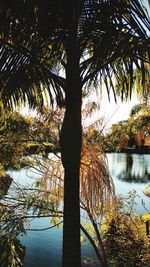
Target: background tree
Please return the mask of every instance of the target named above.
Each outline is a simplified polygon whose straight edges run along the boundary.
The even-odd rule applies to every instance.
[[[30,133],[31,135],[31,128],[32,122],[31,118],[26,118],[20,115],[19,113],[15,112],[11,113],[7,111],[5,111],[5,119],[2,115],[1,117],[0,134],[0,166],[5,168],[3,169],[14,168],[19,168],[19,167],[21,163],[21,158],[24,154],[26,146],[26,144],[31,138]]]
[[[60,122],[63,116],[63,112],[59,110],[55,109],[55,111],[47,108],[43,108],[39,110],[37,107],[36,111],[38,110],[35,117],[28,116],[24,116],[18,112],[10,112],[7,110],[5,110],[5,114],[1,114],[0,135],[0,167],[3,169],[19,169],[19,168],[29,164],[31,160],[24,156],[30,155],[35,153],[43,155],[49,152],[60,152],[59,139],[59,135],[61,123]]]
[[[128,267],[135,266],[148,266],[150,258],[149,250],[150,246],[149,238],[146,233],[145,221],[149,219],[150,213],[147,213],[141,216],[141,215],[136,214],[134,207],[135,207],[136,199],[137,196],[135,191],[127,193],[129,194],[118,198],[116,203],[117,209],[116,216],[112,216],[111,211],[106,212],[106,216],[104,220],[104,224],[103,226],[105,234],[105,244],[108,258],[113,265],[118,267],[125,266],[130,266]],[[132,251],[128,248],[132,246]]]
[[[54,93],[58,104],[65,105],[65,114],[62,128],[60,141],[62,162],[65,170],[64,189],[64,215],[63,238],[63,267],[75,265],[80,267],[80,229],[79,178],[82,138],[81,115],[82,96],[83,92],[87,90],[92,91],[92,86],[94,87],[101,85],[103,78],[109,95],[111,87],[115,95],[115,90],[117,86],[125,98],[131,95],[134,79],[134,66],[140,71],[137,80],[143,87],[145,82],[145,75],[147,67],[146,61],[148,57],[148,39],[146,31],[150,28],[148,18],[139,1],[135,0],[129,1],[121,0],[111,1],[98,1],[79,0],[74,2],[66,0],[58,1],[36,1],[19,1],[1,1],[1,15],[2,19],[0,35],[1,63],[1,97],[4,106],[11,108],[20,100],[24,103],[28,100],[30,106],[43,105],[48,93],[52,104]],[[60,71],[61,67],[65,74],[62,78]]]

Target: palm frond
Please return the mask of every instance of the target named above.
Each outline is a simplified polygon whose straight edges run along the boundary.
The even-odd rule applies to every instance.
[[[81,198],[82,202],[87,209],[91,212],[98,215],[102,214],[102,212],[106,203],[106,201],[109,206],[111,206],[113,200],[115,195],[114,185],[108,169],[106,156],[104,152],[102,150],[98,152],[96,152],[97,148],[93,145],[88,145],[88,147],[84,146],[82,150],[81,163],[80,171],[81,191]]]
[[[87,210],[92,211],[99,216],[103,211],[107,202],[107,206],[111,207],[113,200],[114,202],[115,193],[114,184],[109,172],[107,164],[107,159],[105,153],[94,145],[88,145],[88,147],[84,145],[82,149],[81,163],[80,170],[80,193],[81,203],[85,206]],[[42,177],[39,181],[39,187],[41,191],[41,196],[44,200],[49,201],[47,200],[52,200],[56,203],[61,203],[63,195],[63,169],[60,160],[52,158],[54,159],[48,159],[41,164],[38,160],[38,166],[42,169],[42,173],[43,173]]]
[[[116,88],[123,92],[125,98],[131,95],[133,86],[136,79],[135,73],[136,67],[140,72],[141,84],[145,90],[145,74],[148,70],[145,62],[150,62],[150,56],[149,52],[150,45],[148,35],[149,30],[150,32],[150,21],[146,13],[138,1],[95,1],[95,4],[91,10],[89,17],[85,21],[85,15],[88,9],[84,8],[83,17],[81,17],[81,25],[82,29],[80,39],[81,37],[81,48],[85,54],[89,51],[89,56],[86,56],[86,60],[81,61],[81,71],[83,79],[83,84],[86,82],[87,88],[92,85],[95,86],[100,84],[99,81],[104,80],[108,93],[111,87],[116,97]]]
[[[150,30],[150,21],[148,16],[144,9],[138,0],[109,0],[105,1],[95,0],[78,0],[73,3],[67,0],[57,1],[39,1],[32,0],[28,1],[19,0],[21,1],[1,1],[1,8],[0,9],[2,20],[0,27],[0,48],[1,56],[0,60],[1,84],[1,98],[5,106],[12,107],[13,103],[17,104],[19,97],[24,103],[28,99],[30,106],[36,106],[36,103],[44,104],[43,90],[46,90],[52,103],[53,103],[55,96],[58,104],[63,104],[64,92],[66,88],[65,78],[60,77],[60,69],[65,70],[67,62],[66,51],[70,44],[70,36],[73,35],[79,46],[80,67],[83,89],[101,85],[101,81],[104,80],[108,93],[112,89],[116,98],[116,91],[120,90],[124,98],[131,96],[133,86],[137,80],[136,69],[138,70],[138,80],[140,80],[139,86],[145,90],[146,86],[146,77],[150,76],[149,70],[147,64],[150,60],[150,46],[148,34]]]
[[[63,97],[64,82],[63,78],[55,74],[54,69],[48,69],[47,66],[35,59],[29,50],[23,51],[26,50],[21,48],[16,47],[12,44],[6,43],[2,40],[0,41],[1,63],[0,75],[1,85],[1,98],[5,106],[9,108],[13,108],[13,104],[17,105],[19,100],[24,103],[28,102],[30,107],[35,107],[38,105],[43,105],[46,98],[45,95],[48,95],[52,104],[53,104],[55,97],[58,104],[63,103]]]

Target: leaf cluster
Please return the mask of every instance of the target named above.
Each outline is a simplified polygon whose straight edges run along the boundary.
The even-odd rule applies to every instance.
[[[44,1],[44,5],[41,1],[28,1],[20,0],[18,1],[1,1],[1,15],[2,19],[0,31],[1,71],[1,97],[3,105],[12,108],[20,101],[24,103],[28,102],[30,107],[43,106],[47,101],[53,104],[55,98],[59,105],[64,105],[64,96],[68,90],[66,80],[60,73],[60,68],[66,72],[66,68],[68,61],[68,53],[76,43],[77,47],[77,55],[79,62],[79,70],[83,89],[88,92],[93,87],[101,86],[102,80],[105,83],[109,98],[111,88],[115,98],[118,90],[123,99],[131,97],[133,86],[136,80],[136,88],[138,92],[144,90],[149,76],[149,42],[148,33],[150,29],[150,24],[148,16],[140,2],[136,0],[128,1],[123,0],[99,1],[79,0],[74,3],[64,0],[60,1]]]
[[[105,223],[107,227],[105,231],[105,246],[107,253],[108,258],[112,264],[118,267],[135,266],[139,267],[143,266],[147,267],[149,263],[150,257],[149,253],[150,245],[149,239],[146,235],[146,230],[144,218],[145,217],[135,214],[134,210],[134,206],[135,202],[136,192],[130,192],[126,198],[120,199],[118,202],[118,209],[117,213],[113,217],[109,214]]]

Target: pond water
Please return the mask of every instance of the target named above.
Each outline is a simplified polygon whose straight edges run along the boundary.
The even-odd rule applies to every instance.
[[[143,193],[144,188],[150,181],[150,155],[144,155],[119,153],[109,153],[107,154],[109,169],[114,181],[117,194],[127,194],[129,191],[136,190],[138,195],[136,199],[136,211],[141,214],[145,212],[145,210],[141,203],[142,198],[144,202],[146,207],[150,209],[148,206],[150,202],[148,198]],[[61,267],[61,259],[62,237],[62,229],[52,229],[47,231],[39,232],[29,231],[26,236],[20,237],[21,242],[26,248],[26,253],[24,261],[24,267]],[[86,245],[82,244],[82,267],[90,266],[91,267],[97,267],[100,265],[95,263],[96,258],[95,254],[90,245]],[[10,173],[14,180],[21,182],[19,183],[31,184],[31,178],[27,174],[25,170],[22,170],[18,172],[14,171]],[[50,222],[49,218],[44,218],[40,219],[35,219],[31,224],[31,228],[44,228],[49,226]]]
[[[136,154],[114,153],[110,153],[108,154],[107,154],[109,169],[112,177],[114,181],[116,193],[119,194],[125,194],[125,195],[130,191],[136,190],[137,195],[135,209],[137,213],[142,214],[146,212],[144,207],[142,205],[142,200],[144,201],[146,208],[150,210],[150,202],[149,198],[145,196],[143,192],[145,187],[149,182],[150,184],[150,155],[146,154]]]

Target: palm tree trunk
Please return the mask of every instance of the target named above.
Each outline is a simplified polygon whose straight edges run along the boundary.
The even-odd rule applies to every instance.
[[[63,248],[62,267],[69,267],[73,266],[80,267],[80,263],[81,259],[80,250],[80,199],[79,195],[80,191],[79,181],[80,163],[82,140],[81,113],[82,97],[82,90],[79,71],[79,61],[74,49],[74,45],[69,46],[67,65],[66,70],[66,108],[60,139],[61,153],[62,161],[64,169],[64,214],[63,237]]]

